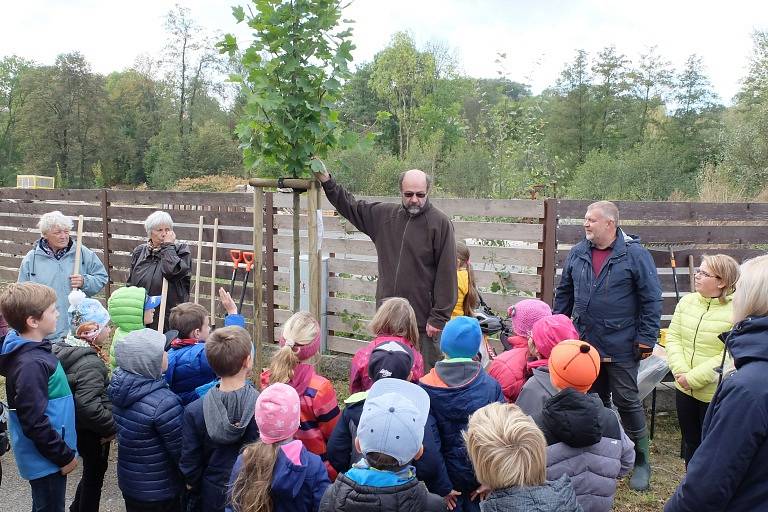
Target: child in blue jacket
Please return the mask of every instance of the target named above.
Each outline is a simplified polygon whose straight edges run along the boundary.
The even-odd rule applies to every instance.
[[[256,401],[255,420],[258,426],[260,437],[258,441],[247,446],[236,460],[230,479],[229,487],[231,494],[227,512],[250,510],[270,510],[276,512],[312,512],[318,510],[321,498],[330,484],[325,464],[319,456],[308,451],[301,441],[292,439],[299,428],[300,418],[300,399],[295,389],[288,384],[276,383],[264,389]]]
[[[11,442],[20,476],[30,482],[34,510],[63,510],[65,501],[66,477],[77,465],[74,401],[62,366],[52,352],[51,343],[44,339],[57,330],[58,313],[56,292],[51,288],[37,283],[15,283],[8,286],[0,296],[0,310],[11,328],[0,347],[0,374],[5,377],[6,393],[10,410],[9,427]]]
[[[167,366],[167,355],[164,350],[166,341],[165,335],[151,329],[145,328],[127,333],[116,346],[115,356],[118,367],[115,371],[108,389],[109,397],[113,404],[113,416],[117,425],[118,457],[117,471],[118,483],[125,502],[127,512],[145,512],[149,510],[180,511],[183,483],[179,468],[182,440],[182,423],[183,409],[180,399],[168,387],[161,374]]]
[[[440,437],[441,451],[453,489],[462,494],[446,498],[451,507],[455,500],[456,510],[467,511],[480,509],[475,491],[481,486],[477,481],[462,438],[462,431],[466,430],[469,416],[477,410],[493,402],[506,402],[499,383],[487,374],[479,362],[473,360],[479,349],[482,339],[482,331],[476,318],[460,316],[451,320],[446,324],[441,336],[440,347],[446,358],[437,362],[434,368],[419,381],[421,385],[427,392],[431,401],[430,413],[435,418]]]
[[[210,365],[221,380],[202,397],[187,406],[184,414],[182,451],[180,465],[189,493],[187,512],[223,512],[226,502],[227,486],[233,466],[243,446],[258,439],[258,428],[254,418],[255,403],[259,394],[247,379],[252,370],[253,346],[250,336],[245,329],[235,326],[217,329],[206,342],[205,349]]]

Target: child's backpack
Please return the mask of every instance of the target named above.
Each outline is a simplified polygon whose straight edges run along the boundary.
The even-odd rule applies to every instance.
[[[8,406],[0,400],[0,456],[4,454],[10,450],[10,440],[8,432]]]

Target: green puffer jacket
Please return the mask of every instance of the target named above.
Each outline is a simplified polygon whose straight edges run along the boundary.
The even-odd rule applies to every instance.
[[[115,353],[115,349],[117,342],[130,332],[144,328],[144,306],[146,299],[146,290],[141,287],[133,287],[129,286],[118,289],[109,296],[108,303],[108,310],[111,320],[117,328],[113,334],[112,342],[109,350],[110,360],[110,366],[113,370],[116,368]]]
[[[669,366],[673,374],[686,373],[691,390],[685,390],[676,383],[677,389],[702,402],[710,402],[716,389],[718,375],[713,369],[720,366],[723,354],[724,344],[717,336],[732,329],[732,295],[726,297],[726,303],[722,304],[718,298],[707,298],[697,293],[692,293],[682,297],[676,308],[667,335],[666,348]]]

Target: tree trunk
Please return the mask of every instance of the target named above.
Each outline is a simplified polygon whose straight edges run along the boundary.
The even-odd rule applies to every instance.
[[[299,311],[300,307],[300,242],[299,231],[300,195],[299,191],[294,190],[293,195],[293,268],[293,289],[294,291],[292,308],[294,313]]]

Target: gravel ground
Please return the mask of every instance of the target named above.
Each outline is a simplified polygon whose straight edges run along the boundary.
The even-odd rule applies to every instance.
[[[32,506],[30,488],[28,482],[19,477],[12,451],[2,457],[3,475],[0,491],[0,512],[18,512],[31,510]],[[125,512],[122,496],[117,485],[116,466],[116,445],[113,441],[110,456],[110,465],[106,473],[100,506],[100,512]],[[77,469],[68,475],[67,482],[67,507],[74,498],[77,485],[80,479],[82,467],[78,465]]]

